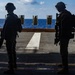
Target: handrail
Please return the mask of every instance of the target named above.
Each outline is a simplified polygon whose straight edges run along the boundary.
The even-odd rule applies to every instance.
[[[24,28],[23,27],[22,32],[55,32],[55,29],[44,29],[40,28],[42,29],[38,28],[35,29],[31,28]],[[0,32],[2,29],[3,28],[0,28]]]

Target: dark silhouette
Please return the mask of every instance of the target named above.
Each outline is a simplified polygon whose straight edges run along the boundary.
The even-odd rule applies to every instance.
[[[3,29],[1,32],[0,44],[0,48],[1,48],[4,40],[2,37],[2,35]]]
[[[2,38],[6,40],[6,45],[8,57],[9,61],[8,62],[9,65],[8,66],[9,70],[8,70],[3,73],[9,74],[12,73],[10,74],[14,73],[14,68],[17,68],[16,59],[16,53],[15,49],[16,45],[16,40],[17,32],[21,32],[22,28],[21,23],[21,21],[16,14],[13,13],[13,12],[16,8],[13,3],[7,3],[5,7],[5,10],[6,8],[8,15],[7,13],[7,18],[6,18],[4,26],[2,32]]]
[[[33,25],[37,25],[37,20],[38,22],[37,17],[37,16],[33,16]]]
[[[71,16],[72,14],[68,11],[66,9],[66,5],[62,2],[58,2],[55,7],[56,7],[57,11],[58,9],[59,14],[56,14],[57,19],[56,20],[56,27],[55,25],[56,32],[55,36],[56,36],[55,40],[55,44],[58,44],[56,43],[60,42],[60,52],[62,60],[62,63],[63,69],[57,73],[68,73],[68,48],[69,40],[74,37],[74,34],[72,34],[72,28],[73,30],[71,22]]]
[[[52,21],[52,17],[53,16],[49,15],[47,17],[47,24],[49,25],[50,24],[51,26]]]

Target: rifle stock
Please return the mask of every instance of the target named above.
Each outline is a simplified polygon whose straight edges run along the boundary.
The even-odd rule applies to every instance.
[[[56,22],[55,29],[56,33],[55,31],[55,37],[54,44],[56,44],[57,45],[59,41],[59,15],[60,14],[56,13]]]

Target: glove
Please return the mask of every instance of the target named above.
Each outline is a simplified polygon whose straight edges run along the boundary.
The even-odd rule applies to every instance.
[[[55,44],[57,45],[59,41],[60,40],[55,38],[54,43]]]

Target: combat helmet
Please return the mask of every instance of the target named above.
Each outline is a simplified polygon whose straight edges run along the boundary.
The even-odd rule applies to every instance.
[[[13,3],[7,3],[5,7],[6,10],[15,10],[16,8]]]
[[[58,8],[65,9],[66,8],[66,4],[62,2],[58,2],[55,7]]]

